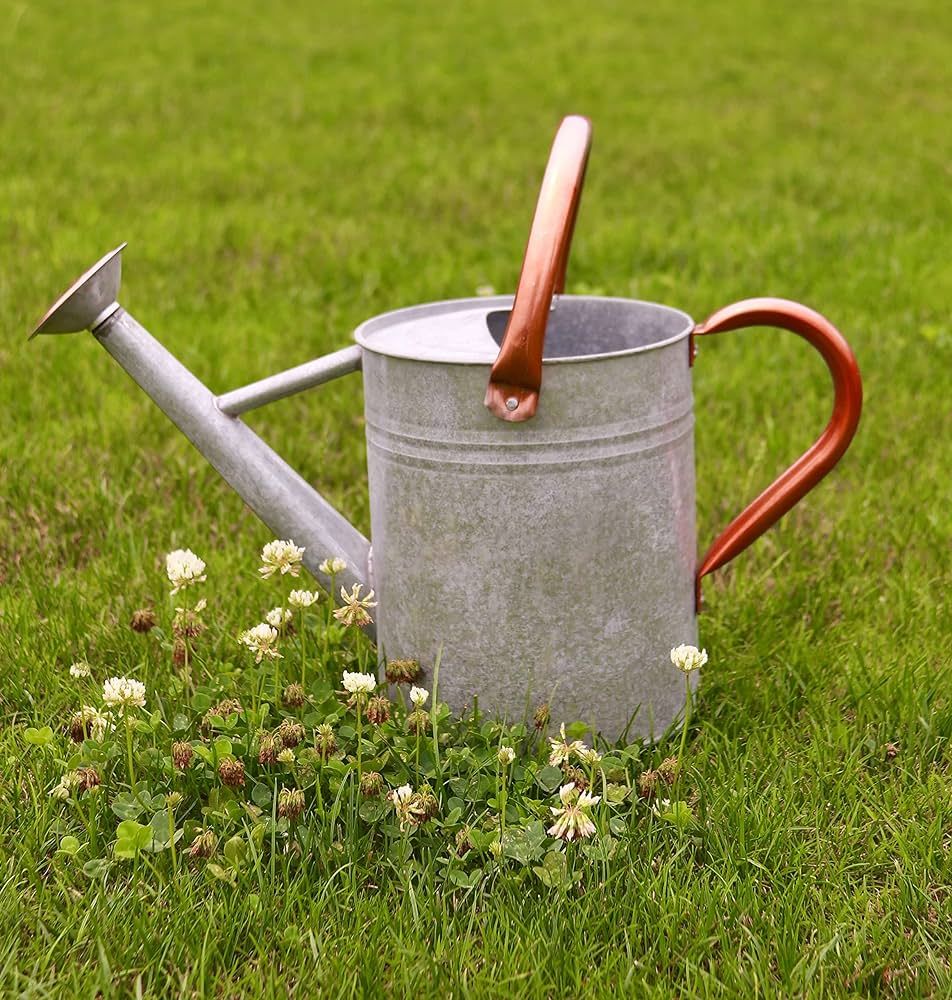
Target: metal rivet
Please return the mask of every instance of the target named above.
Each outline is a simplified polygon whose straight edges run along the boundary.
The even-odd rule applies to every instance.
[[[517,397],[508,397],[505,404],[508,411],[512,411],[516,410],[519,405]]]

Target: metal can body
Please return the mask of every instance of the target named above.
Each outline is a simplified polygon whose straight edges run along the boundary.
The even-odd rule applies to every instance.
[[[554,721],[587,721],[610,740],[622,735],[656,738],[677,718],[683,707],[684,682],[667,655],[675,644],[697,642],[694,585],[696,562],[692,394],[686,334],[652,349],[545,364],[543,404],[532,422],[501,423],[481,404],[489,366],[433,362],[364,351],[363,361],[373,555],[373,583],[379,596],[378,643],[384,658],[415,657],[431,670],[440,647],[439,697],[459,712],[473,705],[512,722],[524,719],[536,704],[548,700]]]

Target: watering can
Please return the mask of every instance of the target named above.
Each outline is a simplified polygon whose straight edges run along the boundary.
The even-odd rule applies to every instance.
[[[607,738],[656,738],[680,717],[685,696],[683,680],[668,659],[672,646],[696,642],[701,579],[749,546],[825,476],[845,452],[858,424],[863,392],[852,349],[827,319],[803,305],[774,298],[747,299],[720,310],[699,326],[678,308],[622,298],[561,294],[592,134],[588,120],[573,116],[560,124],[546,169],[515,296],[469,298],[412,306],[372,318],[357,328],[352,346],[222,395],[214,394],[170,354],[118,302],[122,245],[96,263],[55,302],[33,333],[88,331],[165,412],[277,536],[305,546],[304,564],[316,577],[325,556],[343,556],[348,566],[338,581],[377,591],[376,637],[381,658],[416,658],[430,668],[440,650],[439,697],[460,712],[473,704],[512,722],[546,699],[556,720],[584,720]],[[729,524],[701,559],[697,559],[691,372],[697,339],[749,326],[776,326],[803,336],[819,351],[833,376],[833,417],[815,444]],[[363,375],[372,544],[241,420],[242,413],[358,370]]]

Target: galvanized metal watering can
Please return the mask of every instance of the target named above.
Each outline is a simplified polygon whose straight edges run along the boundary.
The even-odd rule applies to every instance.
[[[305,563],[313,574],[328,555],[341,555],[349,565],[343,583],[360,582],[378,593],[377,638],[383,657],[414,657],[431,666],[441,645],[440,697],[459,710],[472,703],[513,720],[546,698],[556,719],[587,721],[607,737],[660,735],[683,710],[683,682],[668,660],[671,646],[696,642],[701,578],[735,557],[805,495],[843,456],[859,421],[862,393],[856,362],[846,341],[826,319],[803,305],[777,299],[752,299],[726,307],[698,326],[677,308],[626,299],[561,295],[591,137],[588,120],[572,116],[559,129],[546,170],[515,296],[464,299],[414,306],[373,318],[356,329],[354,346],[219,396],[182,367],[118,302],[121,246],[95,264],[47,312],[34,333],[62,333],[87,329],[157,403],[277,536],[306,547]],[[697,338],[749,326],[775,326],[803,335],[824,357],[834,382],[833,417],[816,443],[739,515],[697,560],[691,371]],[[244,412],[359,369],[363,372],[373,546],[241,421]]]

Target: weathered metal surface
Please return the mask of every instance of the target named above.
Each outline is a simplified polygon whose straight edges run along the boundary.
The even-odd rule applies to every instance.
[[[348,562],[348,570],[338,578],[346,586],[356,581],[367,585],[367,560],[370,544],[359,532],[243,422],[220,412],[214,394],[183,366],[127,312],[121,308],[94,332],[95,338],[158,405],[278,538],[289,538],[305,549],[304,563],[313,575],[320,577],[316,566],[328,555],[340,555]]]
[[[667,658],[673,645],[696,642],[693,423],[687,340],[693,324],[682,312],[625,300],[564,297],[552,317],[548,343],[564,356],[544,363],[544,403],[530,423],[502,423],[481,405],[488,372],[484,363],[435,363],[391,356],[373,348],[390,346],[385,327],[414,321],[406,310],[368,322],[355,334],[366,349],[363,360],[375,584],[379,595],[378,640],[386,657],[415,656],[431,667],[441,644],[440,695],[459,711],[478,698],[480,708],[516,720],[541,699],[550,701],[555,719],[589,721],[610,738],[621,734],[635,715],[630,734],[657,735],[676,719],[683,705],[683,680]],[[455,308],[466,315],[482,307],[487,317],[511,304],[511,297],[486,302],[461,300]],[[419,307],[423,318],[442,315],[446,340],[454,339],[454,318],[438,305]]]
[[[305,547],[304,564],[314,576],[328,583],[317,568],[326,556],[340,555],[347,561],[348,569],[337,577],[340,583],[349,586],[358,582],[368,587],[369,542],[313,488],[242,421],[221,411],[217,397],[117,303],[122,245],[89,268],[53,305],[32,334],[77,332],[92,326],[97,340],[180,429],[278,538],[290,538]],[[246,400],[309,379],[311,385],[359,367],[359,347],[353,346],[335,355],[274,377],[274,383],[261,389],[249,385]]]
[[[358,345],[352,345],[348,347],[229,392],[217,397],[218,408],[227,415],[234,416],[290,396],[360,369],[362,351]]]

